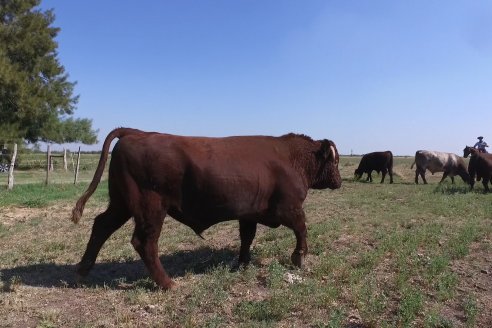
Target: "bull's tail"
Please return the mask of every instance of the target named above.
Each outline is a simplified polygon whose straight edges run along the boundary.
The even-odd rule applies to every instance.
[[[98,165],[92,180],[89,186],[82,196],[78,200],[75,206],[72,211],[72,215],[71,219],[74,223],[78,223],[82,215],[85,205],[87,201],[91,196],[94,192],[98,185],[102,176],[107,160],[110,146],[112,141],[116,138],[121,138],[128,135],[137,134],[142,133],[142,131],[136,129],[126,128],[117,128],[110,132],[107,136],[104,142]]]
[[[416,151],[415,155],[414,160],[410,168],[411,169],[413,169],[413,167],[416,163],[417,156],[419,155],[420,151]]]

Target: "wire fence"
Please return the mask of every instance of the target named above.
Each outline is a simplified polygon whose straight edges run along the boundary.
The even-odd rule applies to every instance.
[[[15,184],[46,183],[48,162],[47,164],[47,153],[37,152],[31,153],[18,153],[14,167],[14,178]],[[74,183],[77,160],[77,152],[73,151],[67,151],[66,160],[66,170],[63,152],[51,152],[51,168],[49,174],[49,184],[66,183]],[[100,153],[86,153],[82,152],[80,156],[79,172],[77,182],[86,182],[91,181],[98,164],[100,156]],[[0,185],[7,185],[8,170],[10,165],[10,158],[4,155],[0,160]],[[104,174],[102,179],[106,179],[107,169]]]
[[[15,164],[15,170],[27,170],[46,169],[47,163],[47,157],[46,153],[30,153],[26,154],[19,154]],[[96,170],[100,155],[97,153],[81,153],[80,170]],[[52,152],[52,164],[54,170],[60,169],[64,169],[63,153],[56,152]],[[77,159],[77,152],[73,152],[67,151],[67,169],[74,171]]]

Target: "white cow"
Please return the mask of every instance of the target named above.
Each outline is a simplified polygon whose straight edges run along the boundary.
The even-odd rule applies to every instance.
[[[452,153],[434,151],[420,150],[416,152],[414,162],[411,167],[412,168],[416,163],[415,179],[415,183],[418,184],[418,176],[420,175],[424,183],[427,184],[425,177],[426,170],[429,170],[433,174],[436,172],[444,172],[440,183],[449,175],[454,184],[454,176],[459,175],[465,183],[469,183],[469,175],[467,171],[465,163],[462,157]]]

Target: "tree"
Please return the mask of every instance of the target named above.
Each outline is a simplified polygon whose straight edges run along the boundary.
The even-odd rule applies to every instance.
[[[55,38],[61,29],[52,26],[55,16],[52,10],[43,11],[38,8],[41,0],[0,0],[0,141],[6,141],[23,140],[34,143],[40,141],[60,143],[71,142],[81,142],[87,144],[97,143],[97,131],[92,129],[92,121],[88,119],[72,118],[78,101],[78,96],[73,95],[75,82],[70,82],[64,68],[57,59],[57,49],[58,45]]]

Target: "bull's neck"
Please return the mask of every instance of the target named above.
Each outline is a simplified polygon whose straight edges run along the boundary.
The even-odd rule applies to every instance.
[[[311,188],[316,182],[316,177],[319,170],[315,156],[315,151],[311,149],[307,148],[301,149],[296,148],[291,150],[291,161],[293,166],[302,178],[306,188]]]

